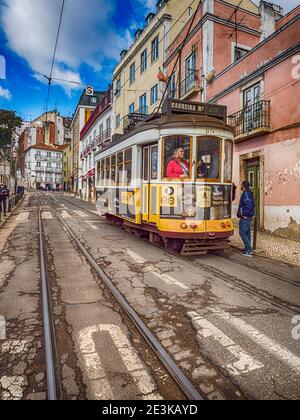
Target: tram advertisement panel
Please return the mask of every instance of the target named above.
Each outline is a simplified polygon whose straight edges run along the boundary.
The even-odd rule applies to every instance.
[[[103,190],[97,192],[97,208],[104,214],[108,213],[112,215],[121,216],[129,219],[135,222],[136,218],[136,206],[139,206],[139,192],[134,189],[129,189],[125,187],[123,188],[103,188]]]
[[[232,187],[229,185],[183,185],[178,188],[173,188],[174,192],[174,197],[172,201],[172,205],[166,205],[166,199],[161,199],[161,218],[166,219],[182,219],[191,218],[197,220],[219,220],[230,219],[232,215],[231,207],[232,201]]]

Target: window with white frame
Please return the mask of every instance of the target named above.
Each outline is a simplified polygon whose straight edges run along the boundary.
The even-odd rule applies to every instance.
[[[129,110],[129,114],[131,114],[135,112],[135,105],[133,102],[131,105],[130,103]]]
[[[131,63],[130,70],[130,84],[134,83],[135,79],[135,63],[133,63],[132,65]]]
[[[146,49],[142,52],[141,57],[141,73],[144,73],[146,71],[147,67],[147,49]]]
[[[158,36],[152,41],[151,48],[151,61],[152,63],[158,59],[159,57],[159,36]]]
[[[119,113],[116,117],[116,128],[118,129],[120,126],[120,122],[121,120],[120,115]]]
[[[154,103],[158,102],[158,84],[155,85],[155,86],[151,88],[151,105],[156,104]]]

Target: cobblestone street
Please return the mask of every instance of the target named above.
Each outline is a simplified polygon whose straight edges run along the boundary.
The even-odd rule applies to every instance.
[[[159,249],[115,227],[109,226],[95,211],[93,206],[61,194],[31,194],[1,230],[1,270],[0,313],[6,319],[6,339],[0,341],[1,362],[0,367],[0,381],[1,399],[46,399],[46,377],[40,301],[37,208],[41,205],[46,243],[47,265],[54,316],[63,398],[68,399],[160,399],[182,399],[181,393],[122,312],[97,275],[62,227],[57,215],[69,226],[84,246],[110,277],[114,284],[144,321],[173,359],[206,399],[298,399],[300,366],[299,341],[293,339],[293,317],[299,314],[299,269],[258,257],[247,265],[235,250],[222,256],[183,258]]]

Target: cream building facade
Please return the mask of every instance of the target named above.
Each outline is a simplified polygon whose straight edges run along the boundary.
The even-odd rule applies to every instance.
[[[199,1],[183,0],[161,0],[157,2],[156,13],[150,13],[146,18],[145,27],[136,31],[133,44],[128,51],[122,51],[121,56],[121,60],[115,69],[113,76],[114,95],[113,108],[113,134],[123,134],[127,121],[126,117],[130,114],[135,113],[145,115],[151,114],[159,105],[165,85],[164,82],[159,81],[158,76],[160,69],[163,70],[163,63],[165,62],[167,50],[169,46],[191,18],[197,7]]]

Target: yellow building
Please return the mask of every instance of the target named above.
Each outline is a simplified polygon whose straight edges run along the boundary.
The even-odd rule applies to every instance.
[[[65,145],[65,147],[63,151],[63,177],[64,191],[70,192],[71,190],[71,145]]]
[[[192,16],[198,6],[198,1],[191,2],[191,0],[160,0],[157,4],[157,8],[156,13],[150,13],[147,17],[145,23],[145,27],[136,31],[133,44],[128,51],[122,51],[121,56],[121,60],[115,69],[113,75],[114,97],[113,118],[114,116],[113,134],[122,134],[128,122],[127,115],[132,113],[145,114],[150,114],[159,106],[159,102],[162,97],[162,93],[165,87],[165,83],[159,81],[158,76],[160,69],[163,69],[163,63],[165,62],[167,49]]]

